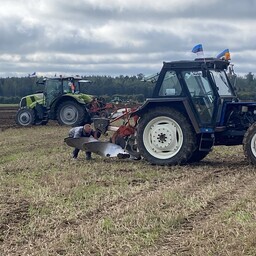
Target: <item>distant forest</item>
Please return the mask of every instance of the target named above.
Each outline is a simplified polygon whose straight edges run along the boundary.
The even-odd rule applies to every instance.
[[[90,76],[82,77],[82,79],[86,79],[91,81],[91,83],[87,83],[82,87],[81,92],[99,97],[104,97],[106,101],[110,101],[117,98],[125,101],[130,100],[138,102],[143,102],[145,98],[149,97],[151,96],[154,85],[152,82],[145,82],[141,80],[145,77],[141,74],[136,75],[138,76],[120,76],[116,77],[104,76]],[[42,85],[36,83],[39,78],[33,77],[24,77],[20,78],[14,77],[9,78],[0,78],[0,103],[2,104],[19,103],[21,97],[41,91],[44,89]]]
[[[82,92],[93,95],[104,97],[108,101],[118,98],[126,101],[127,100],[139,102],[143,102],[147,98],[151,96],[154,87],[154,83],[148,82],[143,82],[144,74],[139,74],[136,76],[120,76],[116,77],[104,76],[88,76],[82,78],[92,81],[92,83],[87,83]],[[24,77],[20,78],[14,77],[9,78],[0,78],[0,104],[12,104],[19,103],[21,97],[38,92],[43,90],[42,85],[39,85],[35,82],[39,79],[35,77]],[[231,79],[236,88],[236,92],[241,100],[256,100],[256,80],[251,72],[250,72],[243,77],[238,77]]]

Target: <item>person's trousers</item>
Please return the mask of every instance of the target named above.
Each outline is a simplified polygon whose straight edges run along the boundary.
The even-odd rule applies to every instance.
[[[73,150],[73,158],[77,158],[78,156],[78,152],[79,154],[80,149],[76,148]],[[86,152],[86,158],[91,158],[91,152]]]

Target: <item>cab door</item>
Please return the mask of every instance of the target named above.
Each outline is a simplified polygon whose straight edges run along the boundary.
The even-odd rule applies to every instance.
[[[191,99],[197,114],[198,118],[200,121],[200,123],[205,125],[208,124],[213,124],[215,119],[215,112],[216,112],[215,108],[217,99],[216,99],[214,90],[211,84],[211,83],[206,75],[205,74],[204,76],[202,71],[185,71],[181,72],[183,79],[184,80],[189,93]]]
[[[45,95],[45,103],[47,108],[51,106],[52,103],[55,99],[63,94],[62,89],[62,81],[58,79],[50,79],[46,81],[45,88],[44,97]]]

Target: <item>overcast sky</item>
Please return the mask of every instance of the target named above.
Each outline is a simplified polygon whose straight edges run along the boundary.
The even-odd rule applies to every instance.
[[[202,43],[205,57],[214,57],[224,49],[229,48],[236,73],[243,74],[250,72],[256,74],[256,0],[245,0],[241,1],[227,0],[131,0],[0,0],[0,76],[26,76],[34,72],[40,75],[69,74],[90,75],[108,75],[112,76],[125,75],[136,75],[140,73],[147,75],[157,72],[161,69],[163,61],[193,59],[197,56],[190,50],[197,44]]]

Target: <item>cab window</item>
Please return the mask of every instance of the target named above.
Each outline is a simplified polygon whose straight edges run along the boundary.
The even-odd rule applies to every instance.
[[[182,90],[179,80],[176,74],[176,72],[172,71],[167,71],[164,77],[161,87],[159,91],[159,96],[167,96],[165,97],[172,96],[178,96],[181,94]]]
[[[198,113],[198,115],[202,123],[211,123],[213,117],[214,111],[214,101],[215,99],[214,92],[209,81],[207,77],[203,76],[203,75],[202,71],[183,71],[182,74],[183,78],[186,83],[188,89],[191,96],[192,101]]]

